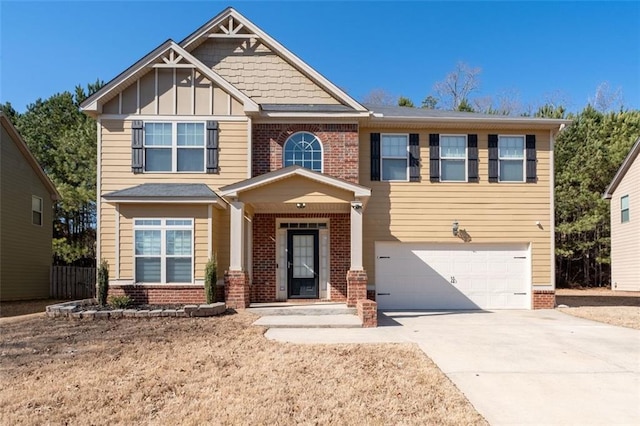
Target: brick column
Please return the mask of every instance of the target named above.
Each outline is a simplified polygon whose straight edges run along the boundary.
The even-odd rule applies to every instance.
[[[362,270],[349,270],[347,273],[347,305],[350,307],[355,307],[358,300],[363,300],[367,299],[367,285],[368,279],[366,271]]]
[[[533,290],[533,310],[542,309],[555,309],[555,290]]]
[[[243,271],[227,271],[224,276],[225,288],[225,296],[226,304],[229,308],[236,309],[243,309],[249,307],[250,303],[250,290],[246,273]]]

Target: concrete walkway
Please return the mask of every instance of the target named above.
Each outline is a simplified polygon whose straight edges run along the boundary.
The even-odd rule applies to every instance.
[[[269,329],[266,338],[297,343],[363,343],[412,342],[417,344],[461,390],[480,413],[493,425],[640,425],[640,331],[603,324],[570,316],[559,311],[546,310],[542,311],[452,312],[386,312],[379,315],[380,328],[374,329]]]

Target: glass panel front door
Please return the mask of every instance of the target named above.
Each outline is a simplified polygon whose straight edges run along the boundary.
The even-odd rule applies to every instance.
[[[318,275],[318,231],[309,230],[305,231],[297,231],[289,230],[288,235],[288,297],[293,298],[319,298]]]

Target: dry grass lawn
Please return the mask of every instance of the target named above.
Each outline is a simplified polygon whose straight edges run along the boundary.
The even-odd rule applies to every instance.
[[[466,399],[433,363],[415,346],[407,344],[365,345],[295,345],[267,341],[263,335],[264,329],[249,325],[256,318],[246,313],[218,317],[204,318],[91,321],[39,318],[1,324],[0,347],[0,424],[279,424],[487,424]]]
[[[567,305],[569,308],[558,308],[563,312],[579,317],[614,325],[632,328],[640,330],[640,293],[636,292],[616,292],[603,288],[597,289],[557,289],[556,301],[558,305]]]

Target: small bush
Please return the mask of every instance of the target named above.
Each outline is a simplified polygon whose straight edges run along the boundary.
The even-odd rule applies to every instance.
[[[129,296],[125,295],[121,295],[123,296],[113,296],[109,297],[109,304],[112,308],[117,309],[123,309],[127,308],[132,305],[133,300]]]
[[[206,303],[210,304],[216,301],[217,272],[217,262],[216,258],[214,254],[208,261],[205,268],[205,289]]]
[[[101,306],[105,306],[107,303],[108,294],[109,278],[109,266],[107,260],[102,259],[99,266],[97,279],[98,283],[97,293],[98,302]]]

